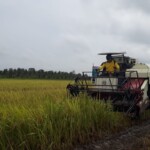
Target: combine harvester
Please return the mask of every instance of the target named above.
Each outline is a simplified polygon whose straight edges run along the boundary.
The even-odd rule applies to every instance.
[[[68,84],[67,86],[67,90],[71,96],[77,96],[82,92],[87,93],[87,95],[95,99],[98,99],[106,102],[109,101],[112,103],[113,107],[114,110],[118,111],[122,111],[126,113],[128,115],[134,118],[137,117],[145,110],[150,106],[150,68],[146,65],[141,63],[137,63],[137,60],[133,58],[126,56],[125,57],[125,53],[101,53],[98,55],[104,55],[111,54],[113,58],[120,66],[120,71],[112,75],[106,75],[104,70],[102,71],[98,71],[98,66],[93,66],[92,70],[90,73],[89,71],[83,72],[82,77],[77,77],[74,82],[73,84]]]

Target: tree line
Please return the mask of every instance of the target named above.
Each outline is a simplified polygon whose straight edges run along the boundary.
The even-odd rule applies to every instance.
[[[76,74],[75,71],[70,72],[68,73],[69,72],[53,71],[46,71],[42,70],[44,69],[36,70],[33,68],[25,69],[21,68],[13,69],[12,68],[8,69],[0,70],[0,78],[13,78],[30,79],[65,79],[63,80],[68,79],[74,79],[78,76],[81,76],[81,74]]]

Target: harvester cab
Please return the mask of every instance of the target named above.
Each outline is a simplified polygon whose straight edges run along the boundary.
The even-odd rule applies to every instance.
[[[129,115],[133,117],[138,117],[145,109],[149,107],[150,103],[150,69],[147,65],[140,63],[137,62],[136,59],[127,56],[126,57],[124,52],[120,53],[99,53],[99,55],[106,55],[110,54],[112,56],[113,60],[117,62],[118,63],[120,67],[120,71],[116,72],[112,74],[105,73],[105,70],[99,71],[98,68],[100,66],[94,66],[92,67],[92,71],[89,71],[83,72],[82,77],[78,78],[76,78],[74,83],[72,84],[67,85],[67,91],[73,96],[77,96],[82,92],[87,93],[87,95],[95,99],[98,99],[107,102],[108,100],[111,101],[113,108],[118,111],[122,111]]]

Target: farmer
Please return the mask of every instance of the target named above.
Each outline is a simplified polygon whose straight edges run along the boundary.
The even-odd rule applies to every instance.
[[[107,61],[101,64],[102,65],[98,68],[98,72],[99,71],[103,70],[103,73],[106,75],[113,75],[120,70],[120,67],[118,63],[114,60],[113,59],[111,55],[112,54],[107,54],[106,57]]]

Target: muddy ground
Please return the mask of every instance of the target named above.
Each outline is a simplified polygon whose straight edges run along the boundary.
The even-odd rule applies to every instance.
[[[86,145],[82,146],[79,146],[74,149],[77,150],[150,150],[150,121],[146,121],[146,122],[138,124],[139,125],[134,125],[126,130],[121,132],[114,135],[109,136],[104,138],[104,139],[97,141],[95,141]]]

